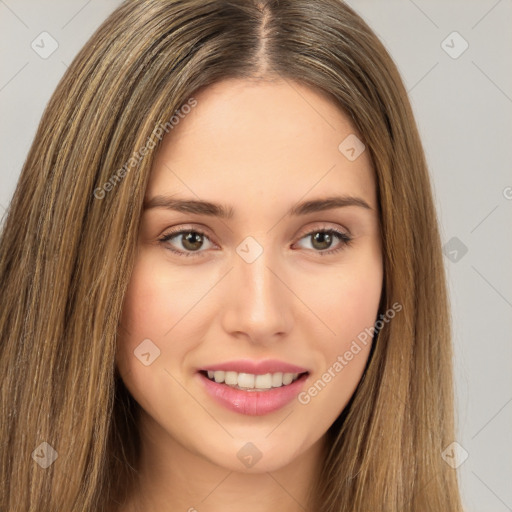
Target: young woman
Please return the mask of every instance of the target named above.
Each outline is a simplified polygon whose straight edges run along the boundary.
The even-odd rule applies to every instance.
[[[438,228],[426,163],[407,96],[394,63],[369,27],[342,1],[127,0],[104,22],[69,67],[45,111],[8,212],[0,242],[0,348],[1,402],[0,509],[7,511],[283,511],[360,512],[364,511],[461,512],[455,472],[440,454],[454,440],[449,312]]]

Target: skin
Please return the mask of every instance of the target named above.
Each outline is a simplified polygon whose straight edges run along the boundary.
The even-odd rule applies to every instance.
[[[306,406],[295,399],[280,410],[261,416],[248,416],[227,409],[213,401],[204,390],[196,372],[200,367],[235,359],[278,359],[310,369],[306,390],[348,350],[358,334],[375,323],[382,289],[383,268],[375,180],[368,150],[351,162],[337,148],[342,140],[357,132],[347,117],[328,96],[297,83],[281,80],[258,82],[230,79],[210,86],[196,93],[197,106],[164,138],[155,159],[145,198],[162,195],[215,202],[230,206],[235,214],[231,219],[179,212],[162,207],[143,211],[137,257],[124,304],[116,363],[127,387],[141,407],[142,452],[139,487],[134,489],[123,510],[170,511],[304,511],[308,488],[322,463],[325,433],[347,404],[363,374],[371,343],[367,344]],[[298,202],[346,194],[364,199],[371,208],[348,206],[296,216],[285,215]],[[166,242],[158,241],[172,229],[204,230],[203,243],[193,243],[201,255],[179,235]],[[350,234],[352,241],[347,247],[334,235],[330,244],[315,245],[311,233],[334,228]],[[147,338],[160,349],[160,355],[148,367],[142,364],[133,351]],[[249,264],[235,249],[250,235],[264,252]],[[236,453],[250,441],[263,455],[251,468],[244,467]],[[192,253],[190,257],[176,255],[169,249]],[[342,247],[337,253],[321,255],[325,251]]]

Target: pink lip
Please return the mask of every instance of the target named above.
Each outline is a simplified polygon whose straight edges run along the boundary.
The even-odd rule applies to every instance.
[[[218,403],[230,410],[243,414],[253,416],[259,416],[267,414],[280,409],[291,402],[300,392],[308,378],[308,374],[302,375],[295,381],[289,385],[271,389],[267,391],[248,391],[236,389],[224,384],[214,382],[201,372],[196,374],[201,381],[207,393]],[[247,373],[262,374],[264,373],[257,373],[253,371]],[[293,371],[289,373],[299,373],[301,372]],[[288,364],[287,368],[292,367]],[[265,373],[274,373],[268,371]]]
[[[299,373],[297,374],[308,372],[308,370],[304,368],[277,360],[268,360],[256,361],[246,359],[248,360],[237,360],[220,363],[201,368],[198,370],[209,371],[215,371],[219,370],[228,371],[234,371],[238,373],[248,373],[256,375],[263,375],[269,373],[276,373],[280,372],[285,373]]]

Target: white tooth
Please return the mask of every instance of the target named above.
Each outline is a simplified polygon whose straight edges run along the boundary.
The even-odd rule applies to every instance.
[[[238,381],[238,373],[233,371],[229,371],[225,372],[225,383],[229,385],[237,385]]]
[[[276,373],[272,374],[272,387],[281,387],[283,384],[283,373],[281,372]]]
[[[225,376],[225,372],[223,371],[214,371],[214,378],[215,382],[220,383],[224,382]]]
[[[257,375],[246,373],[240,373],[232,371],[226,371],[218,370],[216,371],[208,371],[208,377],[213,379],[218,383],[224,383],[230,386],[236,386],[248,390],[264,390],[279,387],[290,384],[298,378],[299,374],[295,373],[284,373],[280,372],[274,373],[269,373],[262,375]]]
[[[270,389],[272,386],[272,374],[268,373],[269,374],[261,375],[257,375],[255,379],[255,388],[262,389]]]
[[[239,387],[244,388],[254,388],[255,379],[255,375],[246,373],[239,373],[238,376],[238,380],[237,382]]]
[[[283,378],[283,385],[289,385],[293,380],[294,374],[292,373],[284,373]]]

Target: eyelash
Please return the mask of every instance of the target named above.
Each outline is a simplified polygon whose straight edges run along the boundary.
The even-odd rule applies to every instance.
[[[313,251],[322,256],[331,255],[339,252],[350,246],[353,240],[353,238],[347,234],[334,228],[330,228],[326,229],[317,229],[310,231],[302,236],[299,240],[317,233],[322,233],[334,235],[342,242],[334,249],[329,249],[322,251]],[[181,230],[172,231],[164,235],[158,239],[160,243],[167,245],[167,249],[180,256],[189,257],[202,257],[202,253],[207,251],[179,251],[171,247],[167,242],[176,236],[191,233],[195,233],[207,238],[211,241],[206,233],[199,229],[179,229]]]

